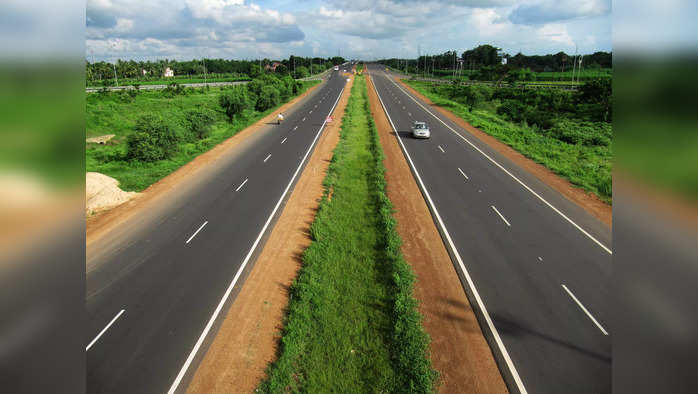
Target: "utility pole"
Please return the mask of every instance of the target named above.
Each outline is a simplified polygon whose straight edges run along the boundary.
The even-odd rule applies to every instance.
[[[574,78],[576,69],[577,57],[577,46],[575,43],[575,54],[573,62],[573,67],[572,82],[574,82]]]
[[[416,71],[417,76],[419,73],[419,64],[421,56],[421,44],[418,44],[418,56],[416,64],[417,64]]]

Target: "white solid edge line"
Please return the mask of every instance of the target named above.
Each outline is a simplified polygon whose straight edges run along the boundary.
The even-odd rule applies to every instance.
[[[263,160],[264,164],[272,155],[270,154]]]
[[[248,179],[247,177],[238,187],[238,188],[235,189],[236,193],[238,191],[247,183]]]
[[[591,314],[585,307],[569,289],[563,284],[561,284],[561,285],[568,294],[577,304],[583,311],[594,323],[602,332],[604,335],[608,336],[608,333],[601,325]]]
[[[102,330],[86,347],[85,351],[88,351],[97,341],[109,328],[125,311],[126,310],[122,309]]]
[[[287,137],[285,137],[281,142],[282,145],[287,139]]]
[[[386,77],[416,103],[440,122],[455,134],[475,149],[512,178],[557,213],[581,232],[611,255],[612,251],[581,227],[563,213],[542,197],[505,168],[476,146],[466,138],[460,134],[419,102],[389,77]]]
[[[200,336],[170,388],[167,394],[173,394],[176,390],[207,335],[224,305],[257,246],[275,214],[279,208],[283,200],[301,169],[301,168],[311,151],[325,126],[326,122],[323,122],[312,142],[305,154],[288,184],[270,215],[261,230],[259,234],[227,289]],[[329,116],[336,106],[345,88],[342,88],[335,102],[328,115]]]
[[[458,167],[459,172],[467,179],[469,180],[469,177],[459,168]]]
[[[375,83],[373,83],[374,88],[385,113],[389,120],[399,142],[403,152],[407,158],[422,190],[427,199],[428,203],[432,209],[439,225],[443,232],[454,254],[470,288],[496,343],[509,370],[513,377],[519,391],[523,394],[527,393],[522,381],[502,341],[500,336],[493,323],[475,286],[473,281],[464,265],[462,259],[451,238],[449,233],[444,224],[437,209],[426,188],[414,164],[401,139],[398,135],[397,131],[376,87]]]
[[[509,222],[507,220],[497,209],[494,205],[491,205],[491,207],[499,216],[507,225],[507,226],[511,226]]]
[[[199,232],[208,222],[206,220],[189,238],[186,242],[187,245]]]

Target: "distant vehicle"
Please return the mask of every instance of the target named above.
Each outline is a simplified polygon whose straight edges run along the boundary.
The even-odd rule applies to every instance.
[[[334,68],[334,71],[338,71],[339,69],[338,65],[337,67],[336,65]]]
[[[283,114],[281,113],[279,113],[277,117],[277,124],[279,125],[283,122],[284,118]]]
[[[430,130],[426,124],[425,122],[415,121],[411,129],[412,134],[413,138],[430,138]]]

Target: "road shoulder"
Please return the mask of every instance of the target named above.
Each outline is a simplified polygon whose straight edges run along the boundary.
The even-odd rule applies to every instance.
[[[395,137],[376,95],[370,76],[369,79],[369,101],[385,156],[386,178],[388,195],[394,206],[398,232],[403,241],[402,252],[416,274],[415,296],[420,302],[419,310],[424,318],[423,326],[431,338],[430,350],[433,366],[441,375],[440,392],[479,393],[503,393],[507,390],[481,329],[431,215]]]
[[[393,77],[401,86],[430,107],[435,109],[472,135],[541,181],[561,194],[567,199],[580,207],[612,229],[612,206],[602,201],[594,194],[583,190],[575,186],[567,180],[559,176],[544,166],[533,161],[502,142],[470,124],[452,112],[435,104],[426,97],[407,84],[400,77]]]
[[[288,303],[288,291],[299,270],[303,252],[311,243],[309,229],[323,193],[322,183],[334,149],[338,142],[342,115],[347,104],[353,78],[351,78],[333,113],[333,122],[327,126],[322,135],[268,239],[248,278],[227,313],[217,334],[189,384],[187,393],[210,393],[253,392],[264,376],[268,364],[276,359],[285,310]]]

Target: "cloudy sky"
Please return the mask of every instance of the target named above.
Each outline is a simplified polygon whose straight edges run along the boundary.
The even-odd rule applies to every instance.
[[[143,60],[163,58],[187,59],[205,57],[216,57],[240,59],[264,57],[278,59],[294,54],[305,56],[334,56],[340,51],[343,57],[365,59],[391,57],[415,57],[419,46],[423,53],[440,53],[454,48],[460,52],[480,44],[489,43],[502,48],[508,53],[543,54],[561,51],[574,52],[576,43],[582,53],[611,49],[611,0],[351,0],[296,0],[87,0],[86,19],[86,54],[89,60],[109,60],[128,58]]]

